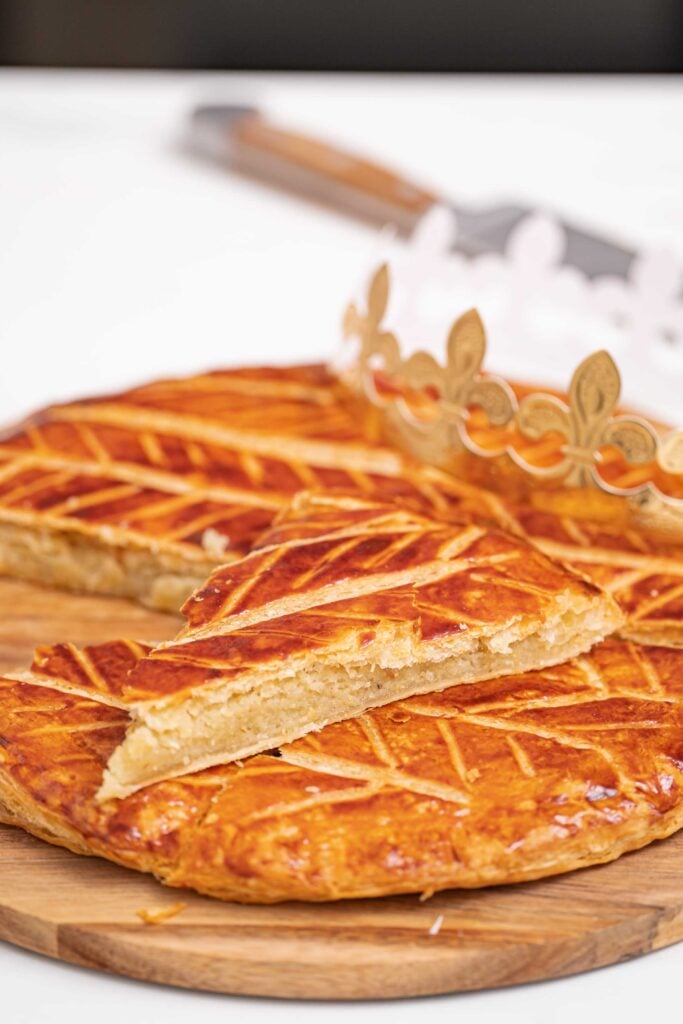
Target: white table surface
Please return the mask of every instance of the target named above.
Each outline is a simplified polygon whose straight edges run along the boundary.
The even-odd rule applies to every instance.
[[[667,245],[683,256],[683,80],[672,78],[341,77],[337,76],[44,72],[0,70],[0,345],[3,353],[0,392],[3,422],[49,400],[116,388],[154,374],[171,374],[229,363],[324,358],[336,343],[339,311],[373,255],[374,237],[364,227],[222,174],[183,155],[176,144],[182,116],[195,101],[220,98],[263,104],[283,119],[355,146],[462,200],[475,202],[516,197],[620,234],[635,245]],[[612,1018],[622,1023],[640,1021],[659,1006],[679,1003],[678,971],[683,967],[683,946],[577,978],[502,991],[387,1004],[306,1004],[212,996],[171,990],[76,969],[0,944],[0,1016],[12,1024],[120,1023],[249,1021],[407,1021],[428,1013],[430,1020],[556,1024]]]

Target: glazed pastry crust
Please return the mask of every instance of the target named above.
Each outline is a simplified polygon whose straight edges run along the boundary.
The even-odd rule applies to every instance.
[[[48,408],[0,436],[0,573],[67,589],[130,597],[164,611],[175,611],[213,568],[241,558],[298,490],[350,491],[434,516],[494,524],[518,534],[607,589],[628,616],[623,635],[646,642],[683,646],[683,550],[610,516],[590,521],[591,492],[556,493],[552,512],[546,492],[530,493],[522,504],[500,460],[469,460],[458,479],[431,467],[417,465],[378,443],[378,423],[352,403],[335,378],[320,365],[219,371],[183,379],[155,381],[125,393]],[[500,495],[462,481],[462,475],[496,486]]]
[[[622,616],[614,602],[587,581],[553,563],[519,538],[473,523],[445,523],[397,508],[353,497],[302,495],[251,555],[215,572],[183,608],[189,624],[175,640],[160,645],[134,668],[121,694],[134,719],[122,744],[111,756],[100,797],[122,796],[150,782],[254,754],[394,700],[491,677],[556,664],[587,650],[621,624]]]
[[[301,488],[343,488],[440,513],[506,519],[500,501],[427,467],[419,467],[364,437],[362,425],[343,405],[335,379],[319,366],[222,371],[174,381],[160,381],[117,395],[50,407],[0,436],[0,573],[67,589],[131,597],[158,609],[175,611],[212,569],[242,556],[277,513]]]
[[[683,822],[683,651],[607,640],[585,656],[556,668],[411,698],[326,729],[282,748],[279,756],[265,755],[157,784],[121,800],[98,804],[94,799],[104,764],[126,728],[127,712],[52,687],[47,677],[28,683],[6,678],[0,682],[0,817],[54,843],[156,874],[167,885],[192,888],[217,898],[259,903],[292,899],[325,900],[517,882],[602,863],[674,832]],[[133,647],[111,644],[84,652],[105,678],[109,662],[116,677],[122,672]]]

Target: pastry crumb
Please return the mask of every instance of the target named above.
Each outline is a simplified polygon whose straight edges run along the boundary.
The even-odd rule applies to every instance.
[[[444,916],[445,915],[441,914],[436,917],[434,921],[428,930],[428,934],[431,936],[437,936],[441,930],[444,920]]]
[[[419,902],[425,902],[433,897],[435,890],[431,888],[428,888],[421,893],[419,897]]]
[[[204,550],[209,556],[218,559],[222,558],[230,547],[230,538],[213,528],[208,528],[204,530],[201,539],[201,543]]]
[[[147,925],[158,925],[174,917],[185,909],[187,905],[185,902],[179,902],[172,905],[163,907],[141,908],[136,912],[138,917]]]

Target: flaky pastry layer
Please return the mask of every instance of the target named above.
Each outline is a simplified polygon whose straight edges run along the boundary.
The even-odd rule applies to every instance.
[[[585,651],[621,624],[622,616],[614,602],[588,582],[553,563],[518,538],[473,523],[444,523],[392,506],[351,497],[302,495],[253,554],[213,574],[185,607],[188,625],[175,640],[160,645],[135,667],[121,694],[134,719],[123,742],[110,760],[100,797],[122,796],[154,780],[247,756],[394,700],[484,678],[555,664]]]
[[[462,686],[388,705],[282,747],[279,751],[152,785],[122,800],[95,802],[103,767],[126,729],[127,711],[65,691],[88,665],[97,670],[99,684],[119,692],[124,674],[143,651],[130,642],[104,645],[83,651],[61,648],[54,652],[67,678],[35,677],[33,682],[0,678],[0,819],[77,852],[95,854],[140,871],[152,872],[168,885],[192,888],[214,897],[253,903],[354,898],[524,881],[607,861],[674,832],[683,823],[683,651],[608,640],[587,655],[551,669]]]
[[[411,465],[397,451],[377,445],[376,425],[352,404],[332,375],[319,365],[225,370],[183,379],[155,381],[120,394],[45,409],[0,437],[0,573],[64,588],[132,597],[153,607],[174,611],[200,578],[199,563],[212,568],[242,556],[300,488],[333,491],[340,488],[443,516],[468,516],[475,521],[494,522],[523,536],[554,558],[560,558],[608,590],[628,616],[623,635],[652,643],[683,645],[683,549],[604,514],[593,521],[591,491],[557,495],[551,512],[547,493],[533,492],[521,506],[513,485],[496,495],[431,468]],[[473,473],[486,460],[475,460],[462,472]]]
[[[186,558],[181,554],[133,544],[117,544],[67,530],[60,531],[46,526],[0,522],[0,574],[78,593],[102,594],[133,599],[146,606],[162,611],[177,613],[184,602],[204,581],[215,565],[215,559]],[[229,561],[231,557],[228,552],[221,560]]]

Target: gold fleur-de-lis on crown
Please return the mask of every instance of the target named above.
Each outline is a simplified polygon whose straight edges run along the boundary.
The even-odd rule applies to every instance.
[[[358,358],[359,384],[373,404],[387,407],[392,424],[420,457],[430,461],[442,461],[459,442],[478,454],[480,450],[467,433],[468,407],[476,405],[482,407],[492,425],[501,426],[509,422],[516,409],[515,396],[508,384],[500,378],[479,376],[486,349],[485,329],[476,309],[468,311],[455,321],[449,333],[446,365],[442,366],[432,355],[424,351],[415,352],[406,360],[401,359],[399,344],[394,334],[382,330],[381,325],[385,315],[389,296],[389,272],[385,263],[371,278],[367,295],[367,312],[362,316],[353,303],[348,307],[344,320],[344,335],[359,337],[361,344]],[[433,398],[432,414],[427,417],[421,416],[401,392],[401,388]],[[377,390],[375,374],[379,364],[400,390],[398,394],[380,395]]]
[[[619,372],[610,354],[603,350],[592,354],[578,366],[571,380],[568,405],[553,396],[538,394],[529,395],[520,404],[516,421],[523,434],[535,440],[550,432],[559,432],[566,440],[561,448],[562,460],[550,467],[533,466],[512,448],[509,452],[518,465],[536,476],[564,476],[568,486],[584,486],[593,481],[602,489],[624,494],[631,493],[626,489],[612,488],[600,477],[597,467],[601,459],[600,447],[609,445],[616,447],[630,464],[644,464],[656,458],[658,440],[655,431],[645,420],[634,416],[613,416],[620,395],[621,385]]]
[[[647,421],[635,416],[613,416],[622,389],[618,369],[609,354],[601,350],[583,361],[574,373],[569,389],[568,404],[551,395],[535,394],[526,397],[517,408],[514,392],[504,380],[480,374],[486,347],[484,327],[476,310],[469,310],[454,323],[449,334],[445,367],[423,350],[402,361],[397,336],[381,328],[389,302],[389,271],[385,264],[374,273],[367,290],[365,314],[351,303],[344,317],[344,335],[360,338],[360,350],[350,381],[376,405],[383,408],[387,425],[416,457],[432,463],[448,463],[456,448],[463,445],[473,453],[490,458],[506,451],[521,468],[536,477],[564,477],[562,484],[581,487],[591,483],[604,491],[627,499],[636,523],[683,541],[683,500],[661,492],[653,480],[634,487],[620,487],[606,481],[598,472],[603,446],[615,446],[630,464],[645,464],[656,459],[661,470],[670,475],[683,475],[683,430],[674,431],[660,439]],[[560,461],[547,468],[531,463],[510,445],[503,449],[479,448],[467,432],[468,407],[482,406],[492,424],[500,426],[509,423],[517,409],[516,423],[522,433],[535,440],[552,431],[564,436]],[[377,370],[385,371],[384,386],[378,389]],[[428,413],[423,402],[413,403],[416,395],[427,399]]]
[[[364,315],[360,313],[354,303],[350,303],[345,312],[343,324],[344,337],[354,336],[360,338],[360,349],[358,355],[358,367],[361,377],[360,383],[371,399],[377,404],[383,403],[375,388],[375,372],[378,362],[387,374],[393,374],[400,363],[400,352],[397,340],[393,334],[382,330],[381,326],[388,305],[389,291],[389,273],[387,264],[383,264],[374,274],[369,284],[367,294],[367,310]]]

